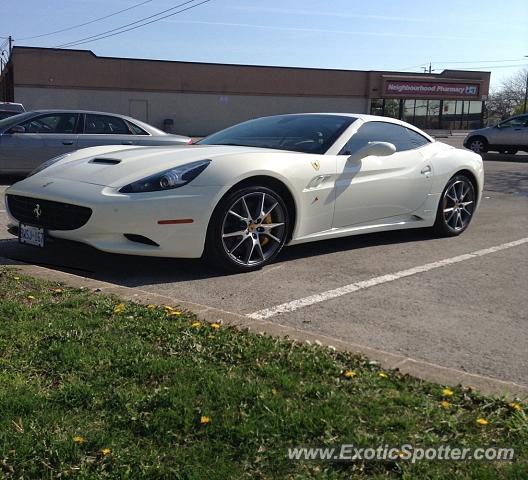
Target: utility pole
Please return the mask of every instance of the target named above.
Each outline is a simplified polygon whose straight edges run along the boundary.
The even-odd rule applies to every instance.
[[[524,88],[524,98],[523,113],[526,113],[526,104],[528,101],[528,69],[526,72],[526,85]],[[525,57],[528,57],[528,55],[525,55]]]
[[[9,44],[8,42],[9,47],[8,49],[9,57],[11,56],[12,46],[13,40],[11,35],[9,35],[8,40]]]

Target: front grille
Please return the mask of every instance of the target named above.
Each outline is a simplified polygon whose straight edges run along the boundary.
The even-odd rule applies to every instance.
[[[90,208],[58,202],[15,195],[6,195],[7,205],[12,216],[21,222],[37,226],[51,230],[72,230],[77,229],[84,225],[89,219],[92,213]]]

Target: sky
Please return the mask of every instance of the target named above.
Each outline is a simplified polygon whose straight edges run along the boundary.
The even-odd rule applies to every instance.
[[[88,49],[101,56],[107,56],[205,62],[363,70],[390,70],[419,72],[431,62],[433,71],[438,73],[447,68],[492,71],[492,87],[498,87],[503,80],[528,64],[528,0],[480,0],[476,2],[464,0],[325,0],[210,0],[203,4],[140,28],[98,40],[90,38],[83,43],[64,48]],[[0,0],[0,37],[13,36],[16,45],[47,47],[66,45],[106,31],[118,32],[121,26],[151,16],[151,20],[159,19],[155,14],[181,4],[186,0],[51,0],[46,1],[26,0],[9,1]],[[45,35],[124,10],[129,10],[86,25],[50,35]],[[180,8],[168,11],[165,16],[205,0],[192,0]]]

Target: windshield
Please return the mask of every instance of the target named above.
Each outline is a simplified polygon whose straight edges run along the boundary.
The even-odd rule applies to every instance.
[[[198,144],[213,145],[236,145],[285,150],[305,153],[324,154],[350,124],[357,119],[353,117],[334,115],[305,114],[307,115],[284,115],[260,118],[242,123],[213,134],[198,142]]]

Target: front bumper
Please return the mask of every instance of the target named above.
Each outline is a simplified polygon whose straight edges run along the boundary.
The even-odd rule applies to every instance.
[[[187,186],[169,191],[138,194],[120,194],[113,188],[61,179],[45,178],[35,176],[24,180],[7,189],[6,194],[19,195],[39,199],[68,203],[91,208],[93,213],[86,224],[75,230],[50,230],[46,232],[52,237],[84,243],[106,252],[139,255],[167,257],[198,258],[202,256],[209,219],[215,204],[221,194],[220,187],[195,187]],[[160,246],[148,245],[127,239],[124,234],[144,236]],[[192,219],[192,223],[174,224],[158,224],[159,220]],[[6,207],[9,220],[8,228],[17,228],[19,222]],[[34,224],[38,225],[37,219]]]

